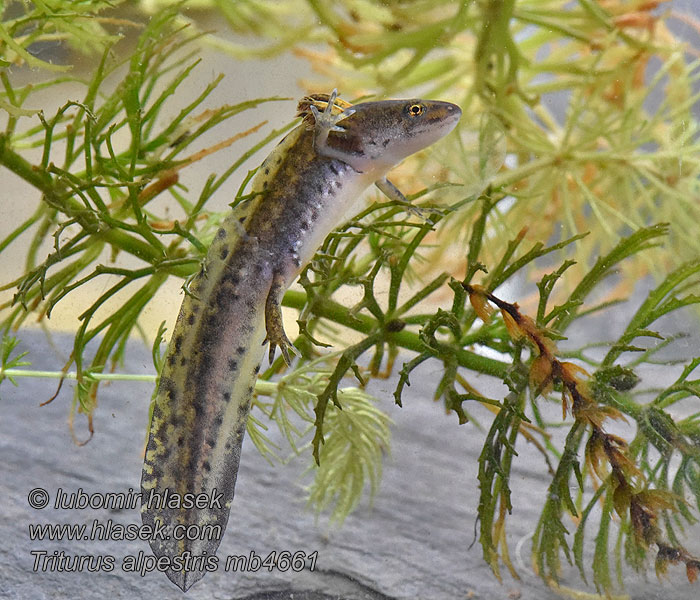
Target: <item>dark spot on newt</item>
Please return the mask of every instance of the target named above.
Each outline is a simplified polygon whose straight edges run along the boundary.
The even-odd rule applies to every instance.
[[[226,237],[226,231],[224,228],[220,228],[217,232],[216,237],[218,239],[222,239]]]
[[[228,364],[229,370],[234,371],[237,369],[238,365],[237,361],[233,359],[229,359],[228,362]]]
[[[187,362],[187,358],[184,356],[182,356],[180,360],[180,366],[185,366]]]
[[[177,446],[181,448],[184,446],[184,438],[181,434],[177,439]]]
[[[205,471],[209,472],[211,469],[211,467],[209,461],[204,461],[202,465],[202,467]]]
[[[187,318],[187,322],[189,325],[193,325],[195,321],[195,316],[194,312],[192,313],[190,313]]]
[[[167,361],[168,366],[172,367],[175,363],[177,358],[175,354],[172,354],[168,356]]]
[[[174,346],[176,353],[179,353],[181,349],[182,341],[182,335],[177,335],[174,340]]]
[[[270,168],[265,168],[264,170],[264,174],[267,175],[268,175],[270,170],[268,169]]]
[[[222,283],[228,283],[234,286],[236,286],[240,283],[240,279],[234,270],[226,270],[224,274],[221,279]]]
[[[258,365],[254,368],[253,372],[254,374],[258,374],[260,370],[260,365]]]
[[[241,355],[245,354],[246,350],[246,348],[242,346],[240,346],[236,349],[236,353],[239,355]]]
[[[227,305],[229,295],[224,287],[219,287],[216,291],[211,303],[210,309],[213,308],[213,312],[212,319],[217,315],[219,311],[223,311]],[[212,325],[210,322],[208,329],[203,335],[209,337],[213,334],[210,330]]]
[[[231,397],[231,393],[227,391],[223,393],[223,398],[227,403],[230,401]]]
[[[331,172],[335,175],[337,176],[339,173],[339,172],[336,166],[332,163],[331,163],[329,167]]]
[[[169,378],[165,377],[161,377],[160,382],[160,390],[162,390],[164,394],[168,395],[172,399],[174,399],[176,395],[176,389],[173,381]]]
[[[217,310],[216,306],[212,306],[208,309],[213,313],[201,331],[200,344],[199,342],[198,347],[203,348],[211,347],[212,345],[216,344],[219,332],[215,321]]]
[[[264,181],[263,184],[263,189],[266,189],[268,186],[268,181]]]
[[[386,139],[382,142],[382,145],[385,149],[390,142],[390,139]]]
[[[184,467],[178,462],[172,469],[170,474],[172,478],[176,481],[180,481],[186,477],[186,473],[184,473],[183,469]]]
[[[229,253],[229,250],[227,246],[223,246],[220,251],[220,256],[221,260],[225,260],[227,257]]]
[[[220,427],[223,423],[223,417],[219,415],[214,419],[214,424],[218,427]],[[213,447],[215,446],[215,440],[209,441],[209,445]]]

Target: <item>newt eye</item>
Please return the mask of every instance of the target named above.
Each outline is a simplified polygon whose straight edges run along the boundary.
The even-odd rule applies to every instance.
[[[413,103],[415,104],[408,105],[406,110],[409,116],[413,117],[417,117],[423,114],[425,110],[425,105],[418,103]]]

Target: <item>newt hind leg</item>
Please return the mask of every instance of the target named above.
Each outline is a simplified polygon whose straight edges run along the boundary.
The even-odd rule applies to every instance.
[[[275,275],[266,301],[265,310],[266,337],[263,343],[269,342],[269,362],[273,363],[276,348],[279,347],[286,364],[290,366],[291,362],[290,352],[295,353],[293,345],[286,335],[284,329],[281,308],[281,301],[285,290],[281,276]]]

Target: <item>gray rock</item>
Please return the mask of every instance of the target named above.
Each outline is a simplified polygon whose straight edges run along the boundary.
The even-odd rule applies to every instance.
[[[246,439],[229,526],[218,556],[259,554],[262,558],[273,551],[319,552],[315,570],[232,573],[220,569],[207,575],[186,594],[190,598],[269,600],[394,599],[500,599],[545,600],[559,598],[531,573],[527,541],[535,526],[548,481],[543,460],[531,445],[520,445],[511,481],[515,509],[508,522],[510,548],[522,579],[517,582],[506,573],[500,584],[483,561],[480,546],[473,543],[478,489],[475,464],[485,435],[473,424],[459,426],[454,415],[446,415],[428,398],[439,368],[429,364],[413,376],[402,410],[392,404],[392,382],[383,382],[372,389],[394,421],[392,455],[385,464],[382,486],[371,508],[366,502],[338,529],[330,529],[305,509],[300,477],[311,457],[303,456],[284,466],[270,466]],[[2,450],[0,580],[0,597],[14,600],[127,598],[132,599],[179,598],[184,595],[158,571],[142,575],[121,570],[123,557],[151,554],[146,541],[92,540],[30,541],[29,524],[86,524],[89,530],[93,521],[140,524],[138,510],[30,508],[27,494],[36,487],[47,490],[52,504],[59,488],[66,492],[125,492],[138,490],[151,384],[123,382],[102,386],[95,418],[95,437],[83,447],[73,443],[66,421],[71,400],[68,383],[54,403],[39,407],[55,390],[55,380],[20,379],[16,388],[6,381],[0,389],[0,446]],[[662,583],[628,572],[625,584],[632,599],[688,600],[699,596],[700,588],[688,584],[680,567],[671,567],[668,581]],[[97,555],[114,557],[113,571],[79,572],[34,571],[33,551],[64,552],[66,556]],[[35,368],[58,370],[62,363],[39,332],[21,333]],[[149,351],[135,343],[130,345],[124,372],[148,372],[152,369]],[[564,584],[583,589],[577,572],[569,568],[562,574]],[[87,435],[83,416],[75,418],[78,435]],[[58,345],[65,350],[70,343],[69,337],[58,337]],[[488,412],[474,413],[485,422]],[[523,558],[514,554],[521,546]]]

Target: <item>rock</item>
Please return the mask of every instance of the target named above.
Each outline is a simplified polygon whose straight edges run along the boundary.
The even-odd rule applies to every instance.
[[[513,560],[523,579],[514,581],[505,571],[503,584],[498,582],[483,561],[480,545],[473,544],[478,490],[476,471],[484,435],[473,423],[458,426],[455,415],[446,415],[429,398],[438,367],[429,364],[413,376],[401,410],[393,405],[391,381],[375,383],[373,391],[394,421],[392,453],[386,462],[381,487],[372,507],[366,502],[347,519],[342,529],[330,529],[305,509],[300,477],[311,459],[306,454],[283,466],[268,464],[251,443],[246,440],[228,529],[219,550],[219,558],[255,554],[262,558],[274,551],[318,553],[315,570],[298,572],[261,569],[243,573],[218,570],[208,574],[187,593],[188,598],[268,600],[399,599],[463,600],[467,598],[541,600],[559,598],[530,572],[529,537],[536,524],[548,480],[545,462],[530,444],[519,444],[511,480],[515,509],[507,524]],[[123,558],[151,555],[146,541],[88,540],[93,522],[140,525],[138,509],[52,509],[59,488],[66,493],[138,492],[152,383],[116,382],[102,386],[94,423],[95,437],[83,447],[73,443],[67,422],[71,398],[70,383],[50,405],[39,407],[55,390],[56,380],[20,378],[16,388],[6,381],[0,389],[2,413],[0,420],[3,474],[0,484],[3,501],[0,596],[13,600],[128,598],[132,599],[179,598],[184,595],[159,572],[124,572]],[[670,580],[663,585],[632,573],[625,583],[632,598],[684,600],[697,596],[699,588],[688,585],[679,567],[671,567]],[[98,571],[58,572],[31,552],[80,556],[113,556],[113,569],[107,573],[104,562]],[[63,363],[39,332],[22,332],[21,338],[35,369],[59,370]],[[29,524],[86,524],[86,534],[75,540],[29,540]],[[124,372],[147,373],[152,371],[150,352],[136,341],[129,344]],[[29,508],[28,493],[37,487],[48,491],[50,505],[42,510]],[[575,570],[566,570],[562,584],[583,588]],[[76,416],[76,433],[81,440],[87,437],[84,416]],[[66,354],[72,340],[58,336],[56,343]],[[487,424],[489,412],[473,410]]]

